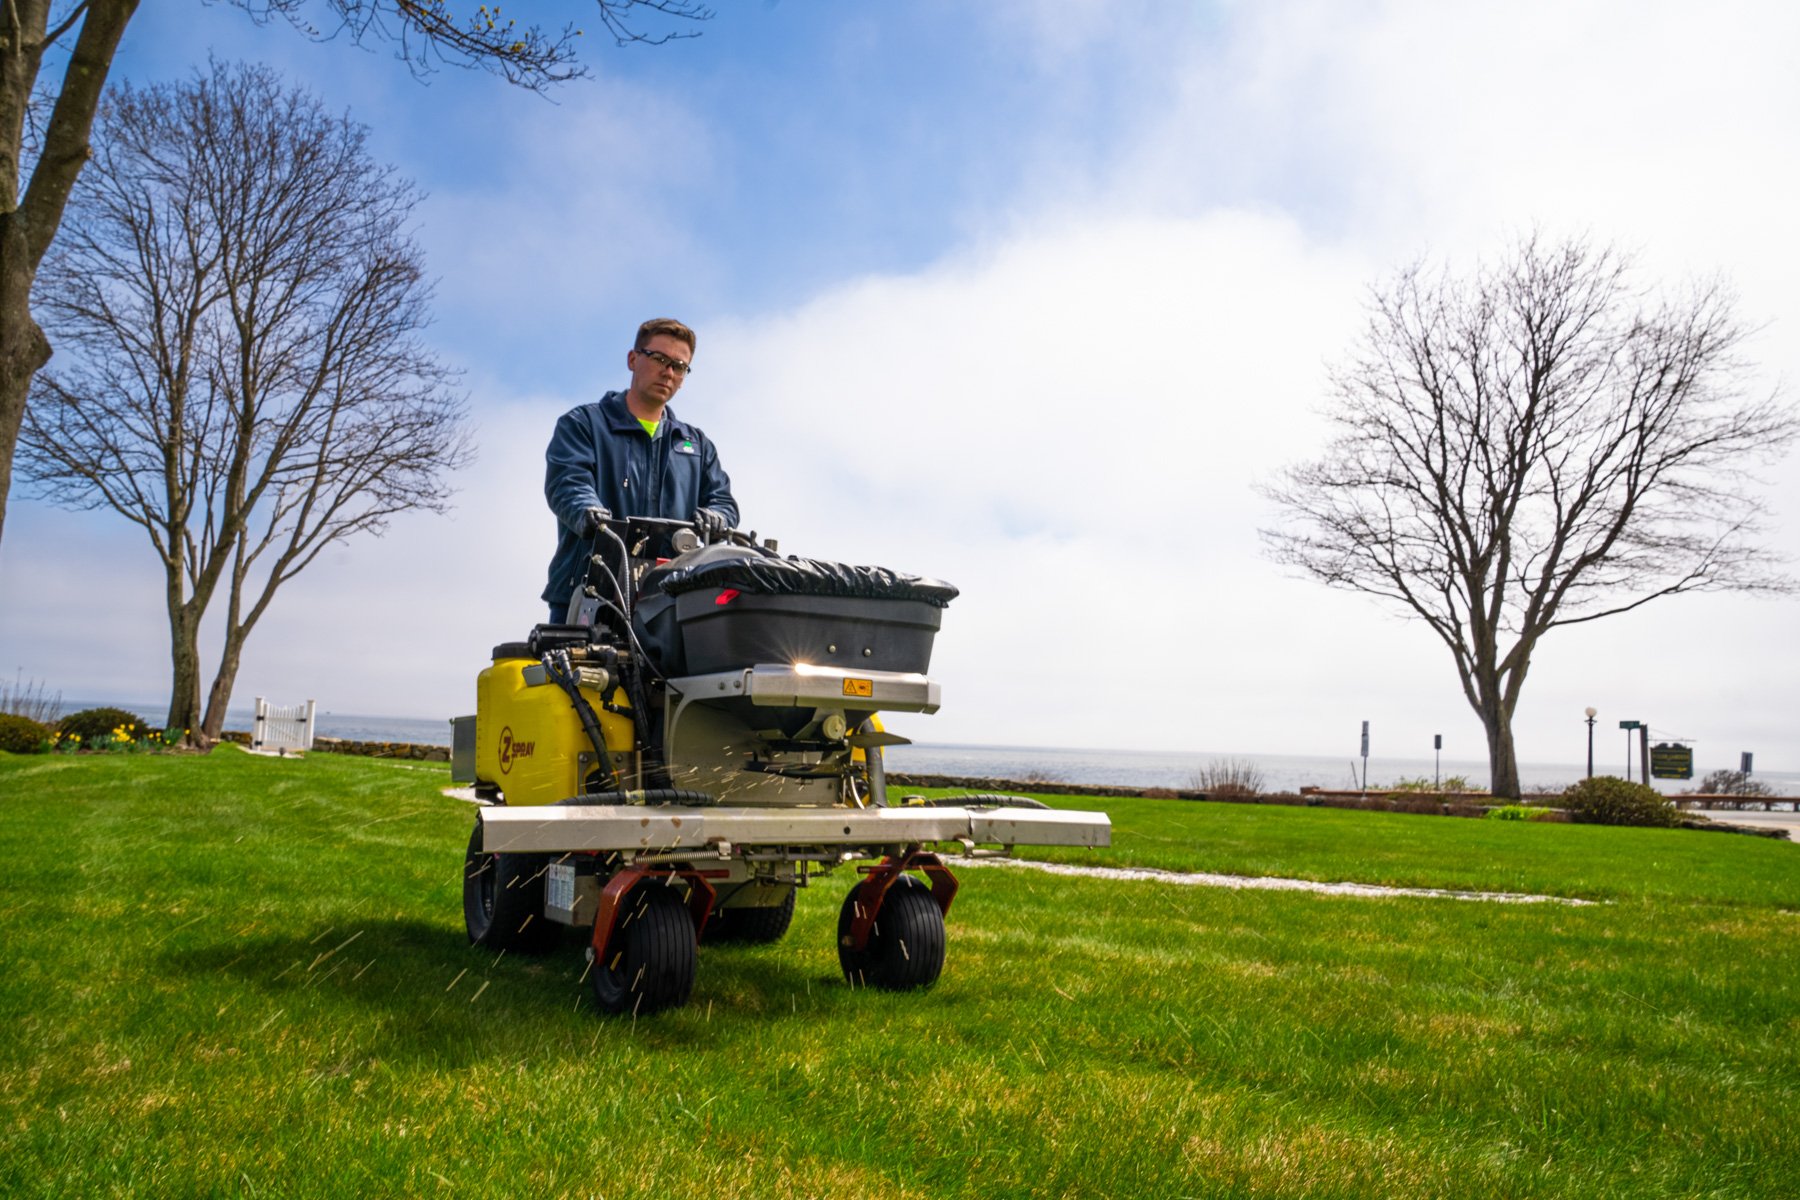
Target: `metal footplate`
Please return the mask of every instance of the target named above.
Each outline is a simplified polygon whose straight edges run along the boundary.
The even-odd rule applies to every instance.
[[[491,853],[598,851],[658,854],[689,850],[729,856],[736,847],[859,847],[959,843],[967,847],[1028,845],[1102,847],[1110,845],[1110,819],[1100,812],[1004,807],[989,809],[930,807],[779,809],[773,808],[562,804],[513,808],[501,806],[480,809],[484,851]]]

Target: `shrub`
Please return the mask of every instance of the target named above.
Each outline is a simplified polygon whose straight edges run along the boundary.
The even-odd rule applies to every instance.
[[[1539,821],[1547,819],[1551,814],[1548,809],[1522,804],[1513,804],[1488,809],[1485,819],[1507,821]]]
[[[1612,776],[1596,776],[1574,785],[1563,794],[1562,803],[1573,819],[1587,823],[1660,827],[1672,827],[1678,823],[1679,814],[1671,802],[1649,786]]]
[[[1437,780],[1425,777],[1400,777],[1385,788],[1377,789],[1391,792],[1414,793],[1453,794],[1465,793],[1473,790],[1467,777],[1458,775],[1453,775]]]
[[[7,713],[0,715],[0,750],[16,754],[42,753],[48,750],[51,731],[48,726],[23,715]]]
[[[1260,770],[1252,760],[1229,758],[1213,760],[1197,769],[1191,778],[1193,790],[1213,796],[1256,796],[1262,793],[1264,780]]]
[[[66,738],[77,737],[82,743],[92,746],[103,738],[111,738],[117,729],[125,728],[133,731],[133,735],[151,728],[150,723],[133,713],[114,707],[101,707],[79,711],[63,718],[57,725],[57,731]]]

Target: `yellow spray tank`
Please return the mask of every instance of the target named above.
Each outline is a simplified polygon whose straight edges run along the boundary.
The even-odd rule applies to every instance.
[[[598,789],[610,790],[610,774],[597,757],[569,695],[549,677],[539,660],[529,657],[500,657],[477,675],[476,782],[498,788],[509,806],[541,805],[567,799],[591,790],[583,784],[592,779]],[[638,786],[634,723],[630,716],[607,710],[602,689],[588,685],[596,676],[585,671],[580,692],[598,718],[606,745],[630,788]],[[614,707],[629,709],[622,689],[612,693]]]

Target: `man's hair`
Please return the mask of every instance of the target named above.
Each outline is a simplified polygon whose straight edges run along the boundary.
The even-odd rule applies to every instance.
[[[657,336],[667,336],[683,342],[688,346],[690,357],[696,350],[696,340],[694,332],[684,324],[671,318],[657,318],[645,322],[639,327],[633,351],[643,352],[651,339]]]

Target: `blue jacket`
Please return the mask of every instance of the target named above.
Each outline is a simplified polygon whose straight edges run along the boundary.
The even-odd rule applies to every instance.
[[[596,402],[574,408],[559,419],[546,451],[545,497],[558,520],[559,539],[542,598],[548,604],[566,603],[584,570],[585,538],[581,535],[585,510],[599,504],[616,515],[688,520],[702,507],[721,511],[734,527],[740,515],[714,446],[700,429],[679,419],[671,409],[665,409],[654,440],[626,407],[623,393],[614,390]]]

